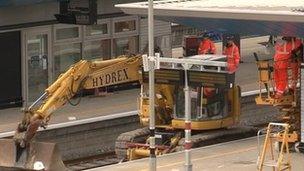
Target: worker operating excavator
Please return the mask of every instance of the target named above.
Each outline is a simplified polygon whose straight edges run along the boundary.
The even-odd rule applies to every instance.
[[[292,84],[290,88],[295,89],[297,83],[299,66],[299,60],[297,56],[300,56],[300,51],[302,44],[300,40],[292,37],[281,37],[283,38],[277,40],[275,47],[274,64],[274,71],[275,89],[276,91],[275,98],[281,98],[286,90],[288,85],[288,72],[287,72],[289,65],[292,69]]]
[[[235,45],[233,36],[228,36],[227,39],[227,43],[225,46],[225,48],[223,54],[226,55],[227,55],[228,71],[231,74],[235,73],[238,68],[240,59],[239,49],[238,46]],[[204,96],[210,100],[216,96],[218,90],[217,90],[214,88],[208,87],[203,88]],[[214,46],[214,51],[212,52],[215,52],[215,48]]]
[[[227,55],[228,71],[228,72],[232,74],[233,73],[238,69],[240,61],[240,56],[239,49],[234,42],[234,38],[233,36],[229,36],[225,39],[227,39],[227,42],[225,46],[223,54],[226,55]]]
[[[210,54],[216,54],[216,48],[214,43],[211,39],[212,34],[207,32],[203,34],[203,38],[199,45],[198,52],[199,55]],[[206,87],[202,89],[205,96],[209,98],[213,97],[215,93],[215,89],[214,88]]]
[[[239,66],[240,59],[240,55],[238,46],[234,43],[234,36],[230,35],[231,36],[226,37],[227,41],[223,52],[224,53],[222,54],[227,56],[228,69],[227,67],[229,73],[232,74],[236,72]],[[201,52],[202,54],[206,52],[207,52],[210,54],[216,53],[216,49],[213,42],[210,39],[210,34],[206,33],[204,36],[204,40],[201,42],[199,50],[199,54]],[[203,91],[205,96],[208,98],[212,98],[215,94],[215,91],[217,91],[213,88],[205,87]]]

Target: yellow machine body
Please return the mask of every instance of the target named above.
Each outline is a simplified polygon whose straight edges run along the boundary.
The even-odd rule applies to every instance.
[[[240,109],[241,93],[240,87],[234,84],[234,75],[226,72],[216,73],[201,71],[189,71],[189,77],[192,121],[191,126],[193,133],[197,135],[207,130],[217,130],[223,128],[228,128],[235,125],[239,122],[241,113]],[[179,150],[180,141],[182,137],[185,127],[184,99],[183,70],[161,68],[155,71],[155,119],[157,135],[160,137],[157,143],[156,150],[157,155],[165,154]],[[119,138],[117,139],[116,153],[119,157],[129,160],[137,159],[149,156],[150,152],[147,144],[149,141],[147,132],[142,132],[128,134],[127,137],[134,137],[127,142]],[[149,99],[145,95],[148,91],[148,73],[142,72],[142,95],[139,101],[139,113],[140,121],[143,126],[148,126],[150,117],[149,106]],[[145,141],[136,140],[137,136],[142,137],[146,137]],[[126,149],[127,154],[120,153],[121,149]],[[205,90],[210,90],[208,96]],[[123,147],[119,144],[128,144]]]
[[[162,128],[173,129],[185,129],[185,123],[184,119],[173,117],[169,117],[173,116],[174,106],[176,106],[176,99],[172,99],[175,97],[174,90],[174,85],[160,85],[162,86],[157,85],[156,94],[161,94],[165,97],[170,97],[169,100],[165,99],[158,99],[156,96],[156,104],[158,108],[156,110],[156,127]],[[207,118],[203,120],[193,119],[191,128],[194,130],[209,130],[213,129],[226,128],[235,125],[239,122],[241,112],[240,111],[240,89],[237,85],[227,91],[228,101],[226,102],[232,104],[231,109],[226,116],[218,119]],[[141,123],[145,126],[148,126],[149,122],[149,102],[148,98],[142,98],[140,104],[139,108],[140,113],[139,114]],[[167,105],[163,105],[166,110],[166,115],[171,115],[169,116],[161,116],[165,114],[158,112],[160,108],[161,104],[162,103]]]
[[[13,162],[17,163],[24,162],[20,166],[26,168],[26,165],[32,157],[28,149],[39,127],[45,127],[49,121],[54,111],[66,104],[72,98],[82,89],[91,89],[114,85],[139,81],[142,85],[142,91],[139,102],[139,115],[141,123],[145,126],[149,123],[149,102],[147,96],[147,73],[142,71],[142,60],[141,56],[136,56],[130,57],[122,56],[114,59],[103,61],[90,61],[82,60],[70,67],[65,73],[61,74],[57,80],[45,90],[45,92],[29,109],[25,110],[22,122],[18,126],[14,138],[14,143],[17,149],[11,150],[17,153],[13,158],[6,167],[15,167]],[[204,114],[197,112],[193,120],[193,130],[207,130],[228,127],[238,123],[240,112],[240,88],[229,81],[231,75],[226,73],[190,72],[190,82],[197,105],[195,108],[199,107],[201,111],[205,111]],[[183,87],[180,83],[183,78],[180,70],[172,69],[162,69],[156,72],[155,99],[156,122],[157,128],[164,128],[172,130],[179,130],[184,129],[184,113],[182,107],[184,104],[182,96],[184,94]],[[220,103],[215,100],[215,104],[209,104],[210,99],[206,98],[202,95],[204,88],[210,88],[214,89],[217,98],[221,96]],[[129,148],[130,158],[136,158],[147,155],[146,148]],[[159,154],[170,152],[178,143],[181,137],[179,133],[171,137],[170,148],[163,150],[159,150]],[[54,166],[61,165],[62,161],[58,160],[47,162],[49,166]],[[5,140],[0,140],[0,144],[5,144],[12,143]],[[0,148],[0,154],[5,154],[6,149]],[[37,149],[37,153],[41,153],[46,156],[49,155]],[[42,148],[47,148],[47,144],[41,144]],[[1,162],[2,158],[0,158],[0,165],[6,162]],[[182,111],[176,114],[175,110]],[[214,111],[220,114],[215,115]],[[212,116],[209,116],[211,110]],[[24,153],[27,153],[23,159]],[[53,161],[58,163],[49,163]]]

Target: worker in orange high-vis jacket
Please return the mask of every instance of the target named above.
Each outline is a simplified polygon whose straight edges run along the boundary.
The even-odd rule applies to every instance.
[[[240,60],[240,55],[238,46],[236,46],[233,40],[233,37],[227,37],[227,44],[226,44],[223,52],[224,53],[222,54],[227,56],[228,72],[230,73],[233,73],[238,69]]]
[[[293,90],[295,90],[298,82],[299,76],[299,70],[301,62],[302,57],[303,55],[302,50],[303,52],[303,45],[301,40],[294,37],[289,42],[290,45],[291,43],[291,48],[292,48],[290,60],[290,65],[292,72],[292,81],[290,87]]]
[[[198,54],[202,54],[200,55],[207,54],[215,54],[216,52],[216,48],[214,43],[211,39],[211,35],[209,33],[205,33],[203,36],[203,40],[200,42],[198,50]]]
[[[292,51],[294,47],[294,43],[292,37],[283,37],[280,39],[278,39],[275,45],[274,64],[274,78],[276,91],[275,98],[281,98],[285,91],[287,87],[288,81],[288,67],[290,64],[291,57]]]

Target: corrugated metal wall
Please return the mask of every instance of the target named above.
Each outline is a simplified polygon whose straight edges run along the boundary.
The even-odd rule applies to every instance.
[[[165,42],[160,43],[162,47],[161,48],[165,57],[171,57],[172,53],[171,44],[171,26],[169,22],[162,21],[158,20],[155,20],[154,29],[154,33],[155,37],[166,36],[164,37],[163,37]],[[140,28],[139,43],[140,45],[139,50],[140,52],[144,52],[147,48],[148,42],[148,20],[145,18],[141,19],[140,20]],[[155,44],[157,41],[158,40],[155,40]]]

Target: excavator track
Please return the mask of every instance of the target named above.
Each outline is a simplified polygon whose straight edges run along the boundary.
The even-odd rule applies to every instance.
[[[119,136],[116,141],[115,144],[115,152],[117,156],[118,159],[123,160],[127,159],[127,150],[128,148],[127,143],[133,142],[140,143],[145,143],[150,133],[148,128],[146,127],[138,129],[137,129],[133,131],[127,132],[120,135]]]
[[[241,138],[245,138],[250,137],[255,135],[258,130],[258,128],[254,127],[242,127],[238,126],[238,127],[227,128],[215,130],[205,131],[200,133],[194,134],[191,138],[192,144],[192,148],[196,148],[209,145],[236,140]],[[180,151],[184,150],[183,145],[185,141],[185,138],[182,138],[179,142],[177,148],[176,146],[176,151]]]
[[[209,145],[214,144],[221,142],[225,142],[240,139],[240,137],[245,138],[256,135],[258,128],[254,127],[242,127],[238,126],[238,127],[227,128],[207,131],[197,132],[192,132],[193,136],[191,137],[192,143],[192,148],[196,148]],[[136,130],[124,133],[119,136],[116,141],[115,146],[115,151],[118,158],[123,161],[127,159],[127,153],[128,147],[127,143],[138,143],[145,144],[149,136],[149,128],[142,128]],[[185,139],[182,137],[172,151],[175,152],[184,150],[184,147],[183,147]],[[176,132],[176,134],[184,132],[181,130]]]

